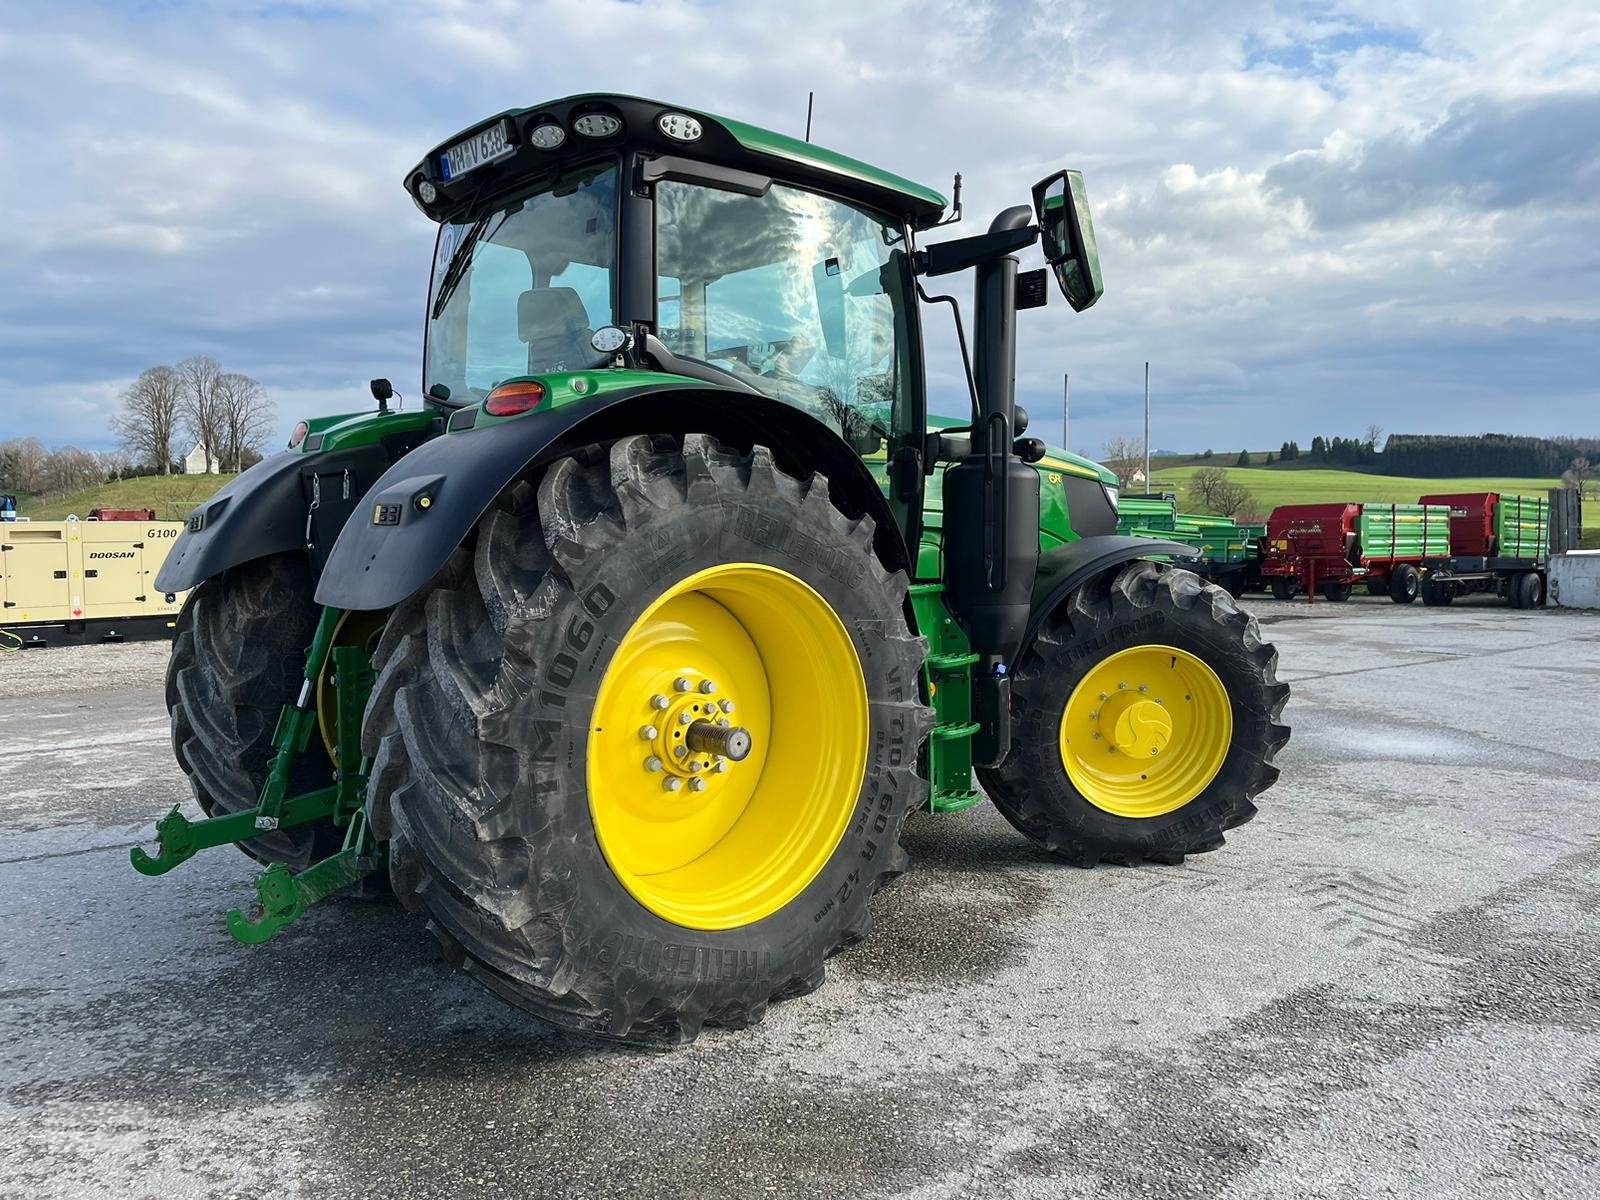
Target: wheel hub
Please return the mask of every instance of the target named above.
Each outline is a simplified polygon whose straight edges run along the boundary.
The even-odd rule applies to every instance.
[[[662,679],[659,687],[642,696],[639,710],[645,722],[640,728],[643,777],[650,787],[649,777],[660,780],[655,786],[668,793],[703,792],[718,784],[750,756],[754,740],[749,730],[733,724],[731,714],[738,712],[738,701],[731,695],[722,693],[716,680],[698,670],[685,669]]]
[[[1160,700],[1139,697],[1119,704],[1116,697],[1106,703],[1098,720],[1099,730],[1110,748],[1123,753],[1145,757],[1159,755],[1171,740],[1173,732],[1173,721]]]

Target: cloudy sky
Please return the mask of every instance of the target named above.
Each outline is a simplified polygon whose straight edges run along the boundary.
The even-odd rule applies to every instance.
[[[1060,374],[1072,372],[1072,448],[1095,453],[1109,436],[1138,431],[1143,360],[1152,360],[1155,445],[1182,449],[1256,447],[1365,430],[1600,434],[1600,12],[1595,3],[1334,0],[1301,6],[1216,0],[1191,4],[976,3],[971,0],[785,0],[784,4],[587,0],[475,3],[6,0],[0,28],[0,153],[10,245],[0,256],[0,433],[103,448],[118,393],[145,366],[206,352],[268,385],[285,431],[299,415],[365,407],[364,380],[381,373],[414,395],[432,230],[400,189],[402,173],[442,138],[496,111],[581,91],[629,91],[800,133],[808,88],[818,91],[814,140],[947,190],[955,170],[965,176],[969,233],[1059,165],[1083,169],[1095,208],[1107,291],[1097,308],[1076,317],[1061,302],[1023,315],[1018,384],[1040,434],[1058,440]],[[929,311],[931,395],[948,412],[963,407],[944,308]]]

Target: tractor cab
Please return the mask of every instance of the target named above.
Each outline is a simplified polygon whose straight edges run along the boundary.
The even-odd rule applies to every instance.
[[[619,352],[596,333],[617,328],[628,364],[769,396],[817,418],[862,453],[922,429],[921,361],[912,264],[912,236],[940,220],[946,204],[938,192],[783,135],[629,96],[580,96],[500,115],[433,150],[411,174],[407,185],[421,210],[440,223],[428,309],[424,393],[431,403],[451,407],[481,402],[501,383],[526,376],[606,368]]]

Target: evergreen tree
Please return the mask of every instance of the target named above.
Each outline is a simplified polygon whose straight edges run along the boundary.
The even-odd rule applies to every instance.
[[[1241,450],[1236,462],[1236,466],[1243,467],[1247,467],[1251,465],[1251,459],[1248,450]]]

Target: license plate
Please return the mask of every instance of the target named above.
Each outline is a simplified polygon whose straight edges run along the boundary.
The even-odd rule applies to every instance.
[[[440,157],[440,173],[445,182],[455,179],[470,171],[510,154],[515,148],[510,142],[507,124],[502,121],[468,138],[445,151]]]

